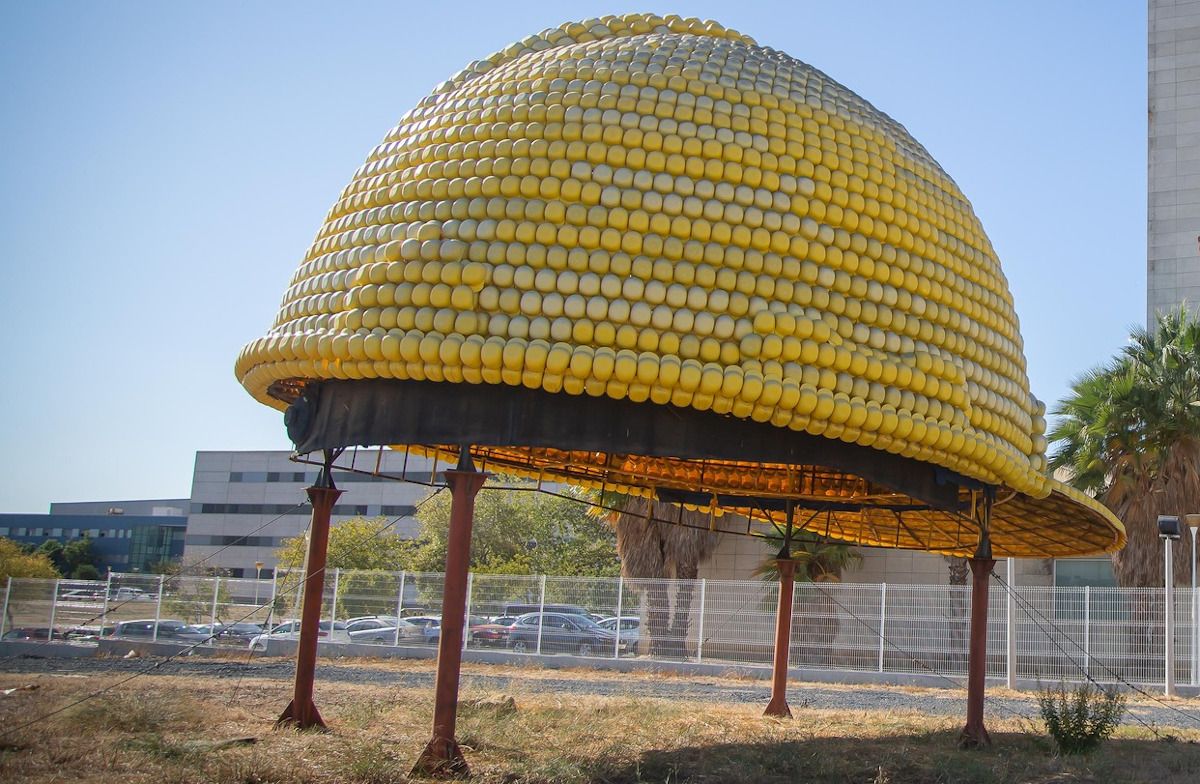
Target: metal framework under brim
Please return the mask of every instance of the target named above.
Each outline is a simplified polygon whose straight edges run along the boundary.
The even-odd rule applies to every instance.
[[[805,528],[828,537],[857,544],[968,556],[974,553],[980,537],[976,503],[987,488],[978,481],[931,464],[879,450],[727,416],[647,402],[572,396],[516,387],[375,379],[284,383],[272,387],[272,395],[291,404],[285,418],[298,454],[355,446],[393,446],[455,462],[461,446],[470,446],[473,457],[490,471],[650,497],[719,514],[734,513],[782,525],[790,505]],[[1038,499],[1005,487],[996,488],[989,531],[995,557],[1065,557],[1113,552],[1125,544],[1125,530],[1106,508],[1061,484],[1048,497]]]

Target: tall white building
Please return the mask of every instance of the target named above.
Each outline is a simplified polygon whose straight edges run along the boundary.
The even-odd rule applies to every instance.
[[[1194,311],[1200,308],[1200,0],[1148,0],[1148,224],[1147,323],[1153,323],[1156,314],[1174,308],[1186,301]]]
[[[276,564],[275,551],[285,539],[304,533],[312,513],[304,489],[315,482],[318,467],[292,462],[287,451],[251,451],[243,452],[197,452],[194,470],[184,556],[187,565],[203,561],[206,566],[226,570],[233,576],[254,577],[257,563],[262,562],[264,576],[270,575]],[[415,508],[432,490],[421,482],[430,483],[435,463],[427,459],[387,449],[360,452],[355,458],[358,467],[395,476],[403,474],[414,481],[397,481],[334,470],[334,482],[344,492],[333,511],[333,523],[357,516],[386,517],[394,521],[394,531],[403,536],[416,536]],[[345,456],[339,463],[350,464]]]

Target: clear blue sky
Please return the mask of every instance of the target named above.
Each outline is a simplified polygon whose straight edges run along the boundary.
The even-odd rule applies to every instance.
[[[1146,8],[1140,0],[1097,2],[690,2],[671,7],[601,3],[230,3],[210,2],[4,3],[0,10],[0,395],[0,512],[44,512],[50,501],[188,496],[196,450],[288,449],[281,415],[252,401],[233,378],[232,363],[241,346],[267,329],[290,275],[334,199],[373,145],[429,89],[468,63],[528,34],[569,20],[640,10],[710,17],[818,67],[906,125],[963,188],[1000,254],[1020,314],[1034,393],[1051,403],[1063,395],[1071,378],[1114,353],[1145,309],[1146,151]]]

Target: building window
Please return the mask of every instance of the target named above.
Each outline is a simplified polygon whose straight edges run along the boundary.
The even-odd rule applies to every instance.
[[[6,527],[0,527],[0,536],[8,536],[10,532],[10,529]]]
[[[1074,558],[1070,559],[1056,559],[1054,563],[1054,581],[1055,587],[1113,587],[1117,585],[1112,567],[1111,560],[1107,558]]]
[[[63,534],[63,528],[52,528],[49,536],[56,537],[61,537]]]
[[[27,535],[27,529],[24,527],[16,527],[14,534],[16,536],[23,537]]]
[[[193,534],[186,536],[186,543],[195,546],[214,546],[269,547],[274,548],[280,546],[285,539],[281,537],[222,535],[209,535]]]

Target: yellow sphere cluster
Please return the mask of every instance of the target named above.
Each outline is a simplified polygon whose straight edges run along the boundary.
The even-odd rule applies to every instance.
[[[900,454],[1039,497],[1047,495],[1044,406],[1030,394],[1018,324],[1002,269],[971,207],[952,180],[904,128],[820,71],[715,23],[672,16],[632,15],[573,23],[534,35],[470,66],[437,89],[387,133],[333,207],[290,285],[271,331],[242,350],[235,373],[253,396],[274,406],[267,387],[279,380],[385,378],[512,386],[708,410]]]

